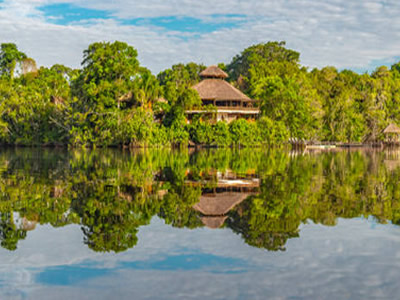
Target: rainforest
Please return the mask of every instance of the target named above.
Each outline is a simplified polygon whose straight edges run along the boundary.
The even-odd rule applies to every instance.
[[[197,92],[191,87],[200,81],[199,73],[207,67],[195,62],[174,65],[156,75],[141,65],[135,48],[123,42],[94,42],[84,51],[80,70],[57,64],[50,67],[37,67],[34,59],[22,52],[12,43],[2,43],[0,54],[0,145],[40,146],[101,147],[113,146],[122,147],[160,147],[185,146],[192,144],[220,147],[241,146],[276,146],[285,144],[291,138],[309,141],[340,142],[354,142],[379,141],[383,139],[383,129],[390,124],[400,124],[400,63],[379,67],[371,73],[359,74],[350,70],[339,70],[332,66],[310,69],[300,64],[300,52],[286,48],[285,42],[269,42],[251,46],[234,56],[229,64],[219,63],[219,67],[229,75],[228,82],[256,101],[261,112],[255,120],[238,119],[231,122],[213,122],[201,115],[196,116],[189,123],[184,110],[199,108],[212,112],[216,108],[211,106],[204,108]]]

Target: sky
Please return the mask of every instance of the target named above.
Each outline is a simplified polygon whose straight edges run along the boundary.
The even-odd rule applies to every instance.
[[[124,41],[138,50],[140,63],[151,70],[155,74],[177,63],[197,62],[207,65],[230,62],[233,57],[251,45],[271,41],[286,41],[287,47],[300,52],[301,64],[310,68],[329,66],[334,66],[340,69],[351,69],[360,73],[373,70],[380,65],[390,65],[400,60],[400,2],[396,0],[221,0],[204,0],[200,1],[188,0],[0,0],[0,43],[9,42],[16,43],[20,50],[36,60],[38,65],[49,66],[59,63],[76,68],[80,67],[83,51],[91,43],[101,41]]]

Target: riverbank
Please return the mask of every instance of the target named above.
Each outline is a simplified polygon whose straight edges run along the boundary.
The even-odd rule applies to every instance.
[[[343,142],[322,142],[318,143],[296,142],[282,142],[274,144],[259,142],[251,144],[247,143],[223,144],[200,144],[191,141],[174,144],[171,143],[165,144],[133,143],[128,145],[97,145],[93,144],[83,145],[79,145],[63,144],[59,143],[55,144],[51,143],[35,144],[0,144],[0,147],[7,148],[58,148],[73,149],[86,148],[90,149],[103,148],[126,149],[181,149],[185,148],[194,149],[222,149],[227,148],[231,149],[250,148],[280,148],[303,149],[323,149],[321,150],[352,148],[376,148],[381,149],[387,147],[400,147],[400,142],[383,142],[367,143],[351,142],[347,143]]]

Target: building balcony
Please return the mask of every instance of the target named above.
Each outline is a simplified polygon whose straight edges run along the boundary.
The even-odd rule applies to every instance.
[[[255,107],[250,107],[230,106],[216,106],[215,108],[206,110],[207,109],[199,109],[187,110],[184,112],[188,114],[207,113],[219,113],[238,114],[253,114],[255,115],[260,113],[260,112],[259,108]]]

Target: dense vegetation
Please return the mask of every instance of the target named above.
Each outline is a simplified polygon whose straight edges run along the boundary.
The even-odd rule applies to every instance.
[[[390,123],[400,123],[400,63],[390,67],[379,67],[371,74],[360,74],[347,70],[339,71],[333,67],[309,70],[300,65],[300,53],[285,48],[285,42],[270,42],[249,47],[232,59],[231,64],[219,64],[230,76],[229,81],[252,98],[259,100],[261,114],[256,121],[237,120],[229,124],[223,122],[213,123],[200,115],[188,125],[183,110],[202,106],[199,96],[191,87],[200,80],[198,73],[206,67],[195,63],[174,65],[156,76],[140,65],[135,48],[121,42],[91,44],[83,53],[82,69],[76,70],[60,65],[37,68],[34,59],[18,50],[16,44],[2,43],[0,53],[0,143],[18,145],[127,146],[157,146],[186,145],[190,142],[217,146],[278,144],[292,138],[321,141],[360,142],[382,140],[382,130]],[[204,108],[212,112],[216,109],[211,106]]]
[[[353,152],[325,153],[317,155],[294,155],[273,149],[268,151],[248,149],[216,149],[197,152],[162,150],[158,149],[135,152],[112,150],[35,150],[17,149],[0,150],[0,246],[10,250],[16,250],[19,241],[25,239],[40,224],[49,224],[55,228],[78,223],[82,229],[83,242],[93,251],[124,251],[137,245],[139,227],[148,225],[153,217],[161,218],[168,225],[180,228],[194,228],[203,227],[203,216],[193,208],[202,193],[210,193],[220,180],[217,174],[232,173],[240,178],[259,177],[259,188],[231,210],[223,226],[240,235],[248,245],[275,251],[284,250],[287,240],[300,236],[300,225],[310,221],[327,226],[335,225],[338,218],[372,218],[381,223],[389,222],[400,225],[400,175],[399,152]]]

